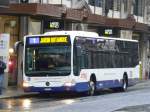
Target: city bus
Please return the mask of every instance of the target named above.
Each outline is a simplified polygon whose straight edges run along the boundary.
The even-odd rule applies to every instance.
[[[107,88],[116,89],[123,91],[126,91],[128,86],[133,85],[139,78],[139,70],[138,47],[138,40],[130,40],[118,38],[101,37],[96,33],[92,32],[80,31],[55,31],[51,32],[48,32],[44,34],[36,35],[29,35],[24,37],[24,43],[23,66],[23,87],[26,92],[40,92],[38,93],[47,92],[85,92],[93,96],[96,91]]]

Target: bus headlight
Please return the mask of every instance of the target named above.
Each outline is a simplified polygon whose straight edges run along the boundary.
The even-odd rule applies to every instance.
[[[29,87],[29,83],[24,81],[23,83],[23,87]]]
[[[72,81],[65,82],[64,86],[71,87],[71,86],[75,86],[75,84],[76,84],[74,80],[70,80]]]

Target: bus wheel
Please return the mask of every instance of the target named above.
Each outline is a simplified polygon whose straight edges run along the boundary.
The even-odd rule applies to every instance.
[[[89,81],[89,86],[88,95],[93,96],[95,94],[96,86],[94,81],[92,80]]]
[[[121,90],[124,92],[127,91],[128,83],[128,79],[126,75],[124,75],[123,78],[123,82]]]

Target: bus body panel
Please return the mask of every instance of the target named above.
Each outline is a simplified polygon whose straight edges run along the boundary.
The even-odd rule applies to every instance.
[[[134,68],[115,68],[111,69],[113,68],[105,69],[85,69],[81,70],[80,76],[78,77],[85,77],[85,78],[88,82],[90,79],[90,77],[93,73],[96,77],[96,86],[98,90],[98,88],[101,89],[106,88],[121,87],[123,82],[122,81],[124,73],[127,73],[128,78],[128,82],[129,86],[132,85],[134,85],[139,78],[139,68],[138,66]],[[84,75],[84,76],[81,75],[85,74]]]
[[[81,92],[88,91],[89,89],[89,83],[91,75],[94,74],[96,77],[96,87],[97,89],[110,88],[121,87],[123,82],[122,80],[123,78],[124,73],[126,73],[128,77],[128,85],[132,85],[136,82],[134,81],[139,79],[139,65],[135,66],[137,67],[127,68],[99,68],[85,69],[81,69],[78,75],[76,74],[74,74],[73,69],[74,64],[73,60],[74,54],[74,40],[75,38],[80,36],[84,38],[88,37],[89,38],[109,39],[111,38],[97,37],[99,36],[95,33],[72,31],[71,32],[63,31],[57,32],[52,32],[46,33],[43,35],[39,35],[42,36],[49,36],[66,35],[70,37],[71,45],[71,70],[70,75],[66,76],[38,76],[34,77],[30,76],[26,76],[25,72],[25,55],[26,51],[24,49],[23,66],[23,73],[24,71],[23,79],[25,86],[24,85],[24,90],[27,92],[61,92],[68,91],[77,92]],[[133,40],[116,39],[117,40],[121,41],[138,42]],[[32,35],[30,36],[25,36],[24,41],[25,42],[28,37],[36,36],[34,35]],[[24,48],[25,49],[26,49],[25,45]],[[27,43],[23,44],[26,45],[26,44]],[[27,83],[27,88],[26,86]]]
[[[46,92],[56,92],[60,91],[61,92],[65,91],[80,92],[88,90],[88,82],[86,81],[82,81],[76,82],[77,80],[74,78],[64,77],[58,78],[60,77],[29,77],[31,78],[27,78],[26,82],[28,82],[28,87],[26,87],[23,89],[27,92],[43,92],[41,91]],[[74,82],[76,84],[69,86],[64,84],[69,83],[72,81],[76,81]],[[47,82],[49,82],[49,86],[46,85]]]

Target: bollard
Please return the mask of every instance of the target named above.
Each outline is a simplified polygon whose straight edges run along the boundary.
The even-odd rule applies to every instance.
[[[139,77],[141,81],[142,79],[142,64],[143,63],[139,62],[139,68],[140,66],[139,71]]]

